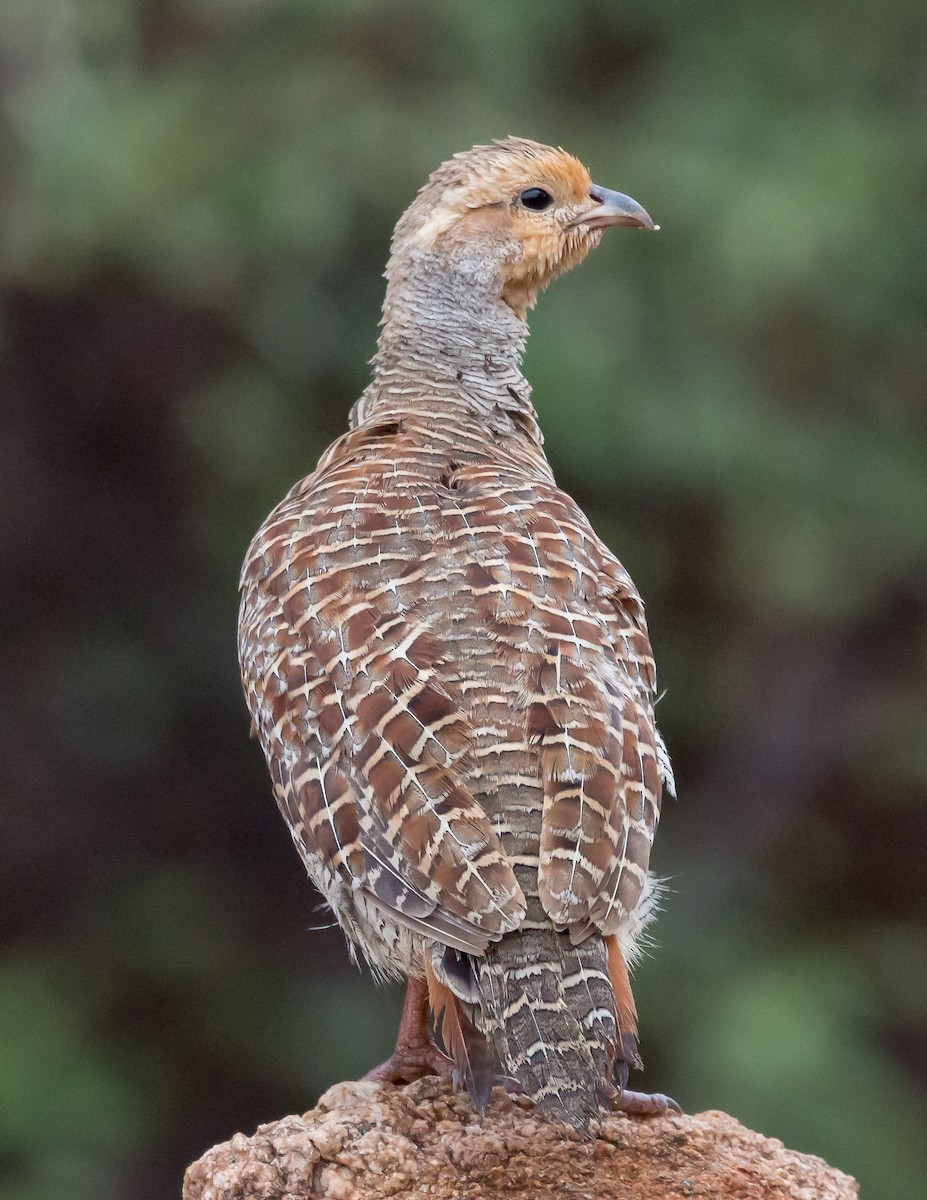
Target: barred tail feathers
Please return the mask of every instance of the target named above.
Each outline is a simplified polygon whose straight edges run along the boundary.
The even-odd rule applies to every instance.
[[[485,956],[473,961],[481,1000],[474,1020],[491,1044],[501,1072],[513,1078],[542,1111],[585,1132],[611,1092],[612,1066],[621,1035],[605,940],[595,934],[579,945],[571,945],[568,935],[549,930],[518,930],[490,946]]]

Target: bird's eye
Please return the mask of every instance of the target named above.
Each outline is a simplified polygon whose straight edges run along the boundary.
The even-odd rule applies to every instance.
[[[533,187],[522,191],[518,197],[518,201],[524,207],[534,211],[542,211],[550,207],[553,202],[553,197],[544,189],[537,187]]]

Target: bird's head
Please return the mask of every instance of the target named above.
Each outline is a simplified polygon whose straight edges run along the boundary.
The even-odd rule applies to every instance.
[[[521,320],[553,277],[577,265],[600,240],[604,229],[615,224],[653,230],[657,228],[644,208],[629,197],[594,184],[584,165],[562,150],[519,138],[509,138],[455,155],[435,171],[397,224],[387,276],[392,284],[406,275],[408,262],[422,256],[439,262],[443,270],[496,286],[500,297]]]

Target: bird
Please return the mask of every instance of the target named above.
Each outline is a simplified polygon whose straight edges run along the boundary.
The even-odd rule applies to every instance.
[[[509,136],[454,155],[434,171],[394,227],[380,331],[369,384],[351,410],[348,429],[271,513],[251,542],[242,568],[239,650],[243,689],[280,809],[311,879],[341,926],[355,960],[366,960],[378,980],[406,980],[406,994],[395,1051],[366,1077],[401,1084],[434,1072],[466,1091],[481,1114],[498,1082],[531,1098],[542,1115],[584,1133],[606,1111],[659,1114],[677,1106],[668,1097],[628,1091],[628,1071],[642,1067],[629,971],[659,893],[648,865],[663,792],[674,792],[669,758],[654,723],[655,669],[643,606],[632,580],[572,498],[556,486],[522,364],[529,311],[548,282],[581,262],[610,226],[658,228],[636,200],[594,184],[581,161],[561,149]]]

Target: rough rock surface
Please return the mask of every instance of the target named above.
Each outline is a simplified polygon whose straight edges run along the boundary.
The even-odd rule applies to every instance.
[[[584,1141],[570,1129],[538,1119],[527,1102],[496,1089],[487,1118],[481,1122],[464,1096],[453,1094],[435,1078],[428,1078],[403,1088],[372,1082],[341,1083],[324,1094],[314,1110],[261,1126],[251,1138],[241,1134],[212,1149],[186,1170],[183,1200],[379,1200],[383,1197],[441,1200],[638,1200],[690,1200],[705,1197],[745,1200],[850,1200],[858,1194],[856,1182],[817,1158],[789,1151],[779,1142],[748,1130],[720,1111],[643,1120],[619,1115],[603,1120],[593,1140]]]

